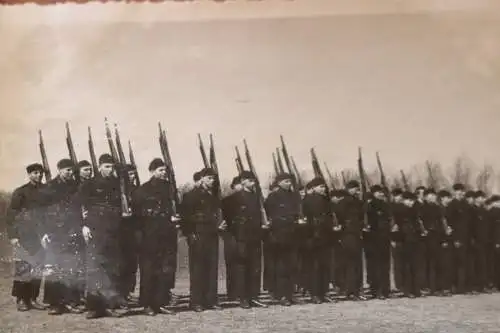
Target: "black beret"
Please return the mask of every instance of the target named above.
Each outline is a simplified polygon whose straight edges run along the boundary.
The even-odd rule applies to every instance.
[[[136,167],[134,165],[130,164],[126,164],[124,169],[126,170],[124,171],[136,171]]]
[[[149,165],[149,169],[148,169],[150,172],[155,170],[159,168],[160,167],[164,167],[165,165],[164,161],[162,159],[158,158],[154,158],[150,163]]]
[[[331,196],[336,197],[345,197],[347,194],[345,190],[334,190],[332,191],[331,192]]]
[[[371,194],[372,193],[379,192],[385,192],[383,187],[380,185],[373,185],[370,189]]]
[[[470,190],[466,192],[465,195],[466,198],[475,198],[476,193],[477,192]]]
[[[315,177],[317,178],[313,178],[310,182],[307,183],[306,188],[307,189],[311,189],[318,186],[323,185],[325,185],[325,181],[321,178],[319,177]]]
[[[489,199],[489,203],[492,203],[500,201],[500,195],[492,195]]]
[[[109,154],[105,153],[100,156],[98,161],[99,165],[104,164],[113,164],[115,163],[113,157]]]
[[[43,165],[42,165],[38,163],[31,163],[33,164],[29,164],[26,168],[26,171],[28,174],[34,172],[34,171],[38,171],[43,172],[44,170]]]
[[[346,185],[346,189],[358,188],[360,187],[360,183],[356,180],[350,180]]]
[[[486,195],[483,191],[479,190],[475,192],[475,198],[482,197],[486,197]]]
[[[420,190],[425,191],[426,189],[426,187],[424,186],[418,186],[415,190],[415,192],[422,191]]]
[[[253,172],[249,171],[242,171],[239,177],[242,180],[249,179],[256,180],[256,177]]]
[[[234,189],[235,186],[241,182],[240,176],[237,176],[233,178],[231,183],[230,186],[231,189]]]
[[[278,175],[277,175],[275,179],[275,183],[278,184],[280,182],[284,180],[292,180],[292,176],[290,174],[286,173],[282,173]]]
[[[394,196],[398,196],[403,194],[403,190],[399,188],[396,188],[392,190],[392,195]]]
[[[216,176],[215,170],[214,170],[211,168],[205,168],[200,171],[200,178],[206,177],[209,176]]]
[[[461,191],[465,190],[465,186],[464,185],[460,183],[457,183],[453,185],[452,189],[455,191],[460,191],[461,189]]]
[[[80,168],[90,166],[92,165],[88,162],[90,161],[84,160],[82,160],[78,162],[77,167]]]
[[[193,176],[193,181],[196,182],[200,180],[201,179],[200,172],[198,171],[194,173]]]
[[[435,194],[436,194],[436,191],[432,188],[428,188],[424,191],[424,195]]]
[[[443,197],[451,197],[451,193],[449,191],[445,190],[441,190],[438,192],[438,196],[442,198]]]
[[[72,160],[68,159],[61,159],[57,164],[57,168],[60,169],[69,168],[73,168],[75,166]]]
[[[415,194],[411,192],[407,191],[406,190],[403,194],[403,199],[408,199],[415,200],[416,198]]]

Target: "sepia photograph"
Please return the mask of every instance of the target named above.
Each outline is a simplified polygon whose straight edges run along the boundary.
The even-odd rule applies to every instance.
[[[500,332],[500,13],[500,1],[388,0],[205,0],[115,1],[0,0],[0,333],[269,332],[424,333],[439,332],[472,333]]]

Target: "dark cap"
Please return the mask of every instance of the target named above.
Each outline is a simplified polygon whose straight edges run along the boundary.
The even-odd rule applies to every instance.
[[[477,192],[476,190],[474,197],[477,198],[482,197],[486,197],[486,195],[483,191],[479,190]]]
[[[290,174],[286,173],[282,173],[278,175],[277,175],[274,182],[277,184],[282,181],[285,180],[292,180],[292,176]]]
[[[360,187],[360,183],[356,180],[351,180],[345,185],[346,189],[358,188]]]
[[[441,198],[446,197],[451,197],[451,193],[449,191],[445,190],[441,190],[438,192],[438,196]]]
[[[455,191],[463,191],[465,190],[465,186],[464,185],[460,183],[457,183],[453,185],[452,189]]]
[[[200,171],[200,178],[211,176],[216,176],[216,171],[211,168],[205,168]]]
[[[26,168],[26,171],[28,174],[33,172],[36,171],[44,172],[44,170],[43,165],[42,165],[39,163],[31,163],[33,164],[29,164]]]
[[[489,203],[494,203],[500,201],[500,195],[492,195],[489,199]]]
[[[421,185],[421,186],[416,187],[415,192],[421,191],[425,191],[426,189],[426,187]]]
[[[433,188],[428,188],[424,191],[424,195],[426,196],[430,194],[434,194],[435,196],[436,192]]]
[[[113,157],[109,154],[105,153],[100,156],[98,161],[99,163],[99,165],[106,164],[113,164],[115,163]]]
[[[469,190],[465,193],[465,197],[468,198],[475,198],[476,192],[471,190]]]
[[[377,184],[378,185],[375,185],[371,186],[370,191],[372,194],[378,192],[385,192],[383,187],[382,186]]]
[[[234,189],[235,186],[241,182],[240,176],[237,176],[233,178],[231,183],[230,186],[231,189]]]
[[[406,190],[403,194],[403,199],[407,199],[416,200],[416,197],[414,193],[407,191]]]
[[[403,194],[403,190],[399,188],[396,188],[392,190],[392,196],[398,196]]]
[[[130,164],[126,164],[124,169],[128,172],[129,171],[136,171],[136,167],[134,165]]]
[[[332,190],[330,195],[333,197],[344,197],[348,194],[344,191],[346,190]]]
[[[240,175],[239,176],[240,180],[243,180],[247,179],[256,180],[256,177],[253,172],[249,171],[242,171]]]
[[[154,171],[159,168],[165,166],[165,164],[163,160],[159,158],[155,158],[150,162],[148,170],[151,172]],[[129,171],[129,169],[126,170]]]
[[[200,172],[198,171],[194,173],[193,176],[193,181],[196,182],[200,180],[201,178]]]
[[[306,184],[306,189],[308,190],[321,185],[325,185],[325,181],[321,178],[320,177],[316,177],[314,178]]]
[[[84,160],[82,160],[78,162],[77,167],[80,168],[91,166],[92,165],[88,162],[90,161]]]
[[[72,160],[68,159],[64,158],[66,159],[61,159],[57,164],[57,168],[60,169],[70,168],[74,168],[75,166]]]

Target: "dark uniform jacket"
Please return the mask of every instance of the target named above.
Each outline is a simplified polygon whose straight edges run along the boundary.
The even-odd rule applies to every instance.
[[[254,241],[259,241],[262,237],[262,217],[260,207],[260,199],[257,193],[242,190],[233,194],[230,199],[231,207],[231,222],[230,231],[235,238],[235,240],[239,242]]]
[[[442,207],[438,204],[429,203],[425,203],[422,207],[420,212],[420,216],[423,222],[425,230],[427,231],[429,236],[434,237],[443,238],[445,235],[445,231],[443,223],[443,212]]]
[[[215,194],[204,189],[200,186],[195,188],[184,195],[181,206],[181,213],[183,220],[182,226],[184,235],[197,234],[211,234],[213,235],[218,233],[219,222],[221,209],[221,203]]]
[[[476,230],[475,235],[475,239],[478,244],[485,245],[490,243],[492,238],[492,234],[493,230],[491,221],[488,217],[488,211],[483,207],[474,207],[475,211],[475,221],[476,225],[475,230]]]
[[[307,195],[303,201],[303,213],[306,218],[307,224],[299,228],[300,235],[310,241],[312,241],[312,245],[320,243],[320,244],[324,244],[330,240],[332,236],[333,222],[333,213],[331,203],[327,196],[313,193],[314,194]]]
[[[397,224],[401,233],[402,241],[405,242],[416,242],[420,238],[421,232],[419,222],[419,215],[417,210],[415,206],[409,207],[402,205],[401,210],[396,219]]]
[[[367,207],[368,222],[371,232],[372,232],[380,236],[389,236],[391,230],[390,217],[389,204],[381,200],[374,199],[370,201]]]
[[[301,216],[301,199],[299,194],[295,192],[286,190],[279,188],[279,189],[271,193],[267,198],[265,202],[265,209],[269,220],[271,220],[271,237],[274,242],[281,243],[292,243],[295,239],[296,223]]]
[[[454,242],[459,242],[463,244],[467,244],[470,237],[470,233],[469,226],[470,228],[471,208],[465,199],[458,201],[457,199],[452,200],[447,208],[447,218],[448,224],[453,230],[451,236]]]
[[[364,226],[364,204],[362,200],[351,195],[347,195],[344,199],[339,202],[338,206],[337,215],[344,234],[360,234]]]

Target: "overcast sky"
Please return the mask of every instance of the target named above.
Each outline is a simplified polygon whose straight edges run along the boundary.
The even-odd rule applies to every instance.
[[[132,140],[142,179],[146,179],[149,160],[160,155],[156,124],[160,120],[166,129],[179,182],[189,181],[193,172],[202,166],[197,144],[197,132],[208,140],[209,133],[214,133],[221,176],[228,179],[235,174],[234,145],[247,138],[258,172],[265,179],[272,170],[271,153],[279,143],[279,135],[283,134],[300,169],[310,169],[309,149],[315,146],[319,157],[335,169],[355,167],[358,145],[363,147],[368,168],[375,167],[375,151],[379,150],[387,169],[408,168],[429,158],[450,166],[457,155],[466,154],[479,165],[489,161],[500,169],[500,44],[500,12],[433,12],[380,15],[338,15],[333,11],[319,16],[262,18],[265,14],[230,20],[232,14],[216,15],[209,21],[197,18],[203,10],[196,11],[191,21],[183,8],[186,19],[181,22],[137,19],[131,11],[122,15],[130,22],[120,23],[118,19],[60,21],[62,16],[54,11],[37,14],[31,7],[30,19],[20,24],[12,19],[0,29],[3,50],[0,54],[0,103],[1,107],[0,188],[11,189],[25,181],[24,165],[39,160],[37,129],[43,130],[48,156],[54,173],[57,160],[66,156],[64,123],[69,120],[79,159],[88,158],[86,126],[92,126],[97,153],[107,152],[103,121],[105,116],[119,125],[123,140]]]

